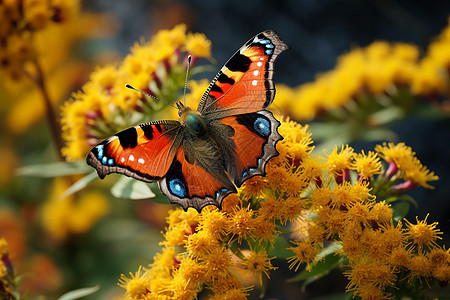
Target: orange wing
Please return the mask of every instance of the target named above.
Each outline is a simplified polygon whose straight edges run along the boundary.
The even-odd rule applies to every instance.
[[[231,138],[234,146],[235,154],[232,156],[234,160],[228,164],[227,172],[239,188],[245,180],[257,175],[265,175],[265,165],[271,158],[279,154],[276,148],[276,143],[283,139],[277,130],[281,123],[273,117],[272,113],[266,110],[263,110],[256,113],[252,113],[228,117],[219,121],[233,128],[235,133]]]
[[[224,197],[231,193],[236,192],[234,185],[228,179],[222,180],[208,172],[197,164],[195,162],[191,163],[187,161],[183,147],[179,147],[176,156],[170,169],[164,178],[159,181],[159,185],[162,192],[169,198],[170,202],[180,204],[185,211],[189,207],[193,207],[200,212],[203,207],[207,205],[214,205],[220,207]]]
[[[88,164],[95,168],[100,178],[104,178],[107,174],[114,173],[119,173],[147,182],[152,182],[160,179],[167,173],[175,155],[177,149],[181,143],[182,137],[178,135],[181,125],[178,121],[157,121],[132,127],[118,133],[94,147],[89,153],[86,160]]]
[[[255,112],[267,107],[272,103],[275,93],[275,89],[273,81],[273,64],[278,55],[289,48],[279,37],[275,31],[266,31],[257,35],[251,39],[238,51],[231,58],[219,72],[213,80],[199,103],[198,111],[208,119],[211,120],[218,119],[233,115]]]

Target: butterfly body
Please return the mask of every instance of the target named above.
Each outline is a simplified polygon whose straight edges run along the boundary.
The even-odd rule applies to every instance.
[[[279,54],[288,48],[273,31],[265,31],[252,38],[226,63],[213,80],[202,98],[196,111],[178,102],[177,105],[180,121],[156,121],[132,127],[116,134],[93,148],[87,156],[87,163],[95,168],[101,178],[110,173],[119,173],[147,182],[158,181],[162,193],[166,195],[172,203],[180,204],[184,208],[193,207],[200,211],[206,204],[220,206],[223,199],[228,194],[236,192],[245,180],[257,175],[265,175],[265,165],[272,157],[277,156],[276,143],[283,138],[278,134],[277,129],[280,124],[266,108],[273,102],[275,91],[272,79],[273,73],[273,62]]]

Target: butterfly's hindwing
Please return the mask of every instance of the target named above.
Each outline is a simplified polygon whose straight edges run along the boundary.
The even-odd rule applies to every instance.
[[[271,112],[264,110],[258,112],[228,117],[219,121],[234,129],[234,134],[231,139],[235,153],[231,155],[235,160],[227,164],[227,171],[235,183],[239,188],[245,180],[257,175],[265,175],[265,167],[267,162],[273,157],[278,155],[276,148],[276,143],[282,139],[277,129],[281,123],[274,118]]]
[[[205,167],[200,167],[195,161],[189,162],[186,158],[184,147],[180,147],[173,162],[171,167],[164,178],[159,181],[159,185],[161,190],[169,199],[171,203],[175,203],[181,205],[186,211],[188,207],[193,207],[199,211],[206,205],[214,205],[220,207],[223,199],[227,195],[236,191],[235,187],[225,175],[225,171],[221,165],[220,161],[214,162],[212,166],[207,166],[210,170],[206,172]],[[211,168],[219,168],[214,171]],[[223,173],[213,175],[216,172]]]
[[[100,178],[104,178],[107,174],[114,173],[118,173],[147,182],[153,182],[163,177],[168,170],[178,148],[181,142],[181,138],[178,134],[181,127],[180,123],[176,121],[159,121],[148,123],[129,128],[120,132],[108,139],[95,146],[89,153],[87,157],[87,163],[95,168]]]
[[[213,80],[199,103],[198,111],[210,119],[217,119],[232,115],[255,112],[268,107],[272,102],[275,94],[275,90],[273,82],[273,63],[279,54],[289,48],[285,43],[280,40],[277,34],[273,31],[265,31],[252,38],[238,51],[231,58],[219,72]]]

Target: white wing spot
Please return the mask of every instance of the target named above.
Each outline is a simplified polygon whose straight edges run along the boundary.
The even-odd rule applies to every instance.
[[[142,158],[139,158],[138,161],[139,163],[144,164],[145,162],[146,161]]]
[[[257,62],[257,66],[260,67],[262,66],[262,62]]]
[[[123,156],[120,161],[123,163],[125,160],[125,158]]]
[[[253,72],[254,76],[258,76],[259,75],[259,71],[257,70],[256,70]]]
[[[134,159],[135,159],[133,155],[131,155],[133,154],[129,155],[129,159],[130,161],[134,161]]]
[[[257,84],[257,80],[253,80],[252,83],[253,86],[256,86]]]
[[[263,59],[264,61],[264,57],[260,57],[261,62]]]

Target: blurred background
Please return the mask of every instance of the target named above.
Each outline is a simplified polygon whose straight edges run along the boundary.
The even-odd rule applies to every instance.
[[[318,74],[333,69],[339,56],[356,47],[364,47],[378,40],[416,44],[424,52],[432,40],[447,26],[450,13],[450,1],[369,0],[365,1],[345,0],[211,1],[139,0],[119,1],[93,0],[81,2],[82,18],[64,28],[59,38],[45,44],[43,48],[51,54],[43,68],[50,73],[46,86],[59,104],[66,100],[88,80],[90,74],[96,67],[120,61],[136,41],[147,40],[159,30],[186,23],[189,31],[203,33],[212,41],[212,56],[217,62],[217,71],[246,40],[261,31],[273,28],[292,49],[280,56],[275,68],[275,82],[294,87],[314,80]],[[57,161],[57,155],[49,143],[51,136],[40,94],[30,85],[4,80],[0,87],[0,117],[1,121],[0,146],[0,233],[8,242],[12,259],[19,273],[25,275],[22,286],[31,296],[46,295],[52,299],[72,289],[100,284],[101,290],[88,299],[112,299],[123,294],[123,290],[116,285],[121,273],[133,272],[141,265],[148,265],[158,250],[168,205],[114,198],[106,192],[98,196],[98,191],[84,191],[80,198],[86,207],[59,207],[48,202],[72,183],[48,178],[14,177],[14,169],[26,165]],[[434,118],[411,115],[392,125],[397,142],[404,142],[414,150],[421,162],[440,177],[439,181],[431,183],[436,189],[417,188],[409,193],[420,204],[418,208],[411,207],[408,218],[413,221],[417,215],[422,220],[429,213],[428,221],[437,222],[444,233],[442,243],[448,245],[450,228],[450,125],[448,117]],[[280,261],[278,272],[273,272],[266,299],[309,299],[313,296],[342,291],[346,284],[345,278],[337,273],[333,280],[324,279],[309,286],[303,292],[299,283],[288,284],[284,280],[295,275]],[[62,228],[63,221],[52,218],[63,210],[78,217],[68,228]],[[354,141],[352,145],[356,151],[373,149],[375,142]],[[87,207],[94,202],[94,215],[86,217]],[[213,78],[215,71],[207,74],[206,78]]]

